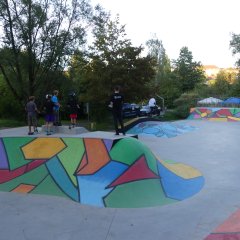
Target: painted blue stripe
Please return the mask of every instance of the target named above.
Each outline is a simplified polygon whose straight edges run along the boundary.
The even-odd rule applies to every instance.
[[[79,175],[78,178],[78,182],[80,193],[80,202],[83,204],[87,204],[102,207],[104,207],[104,203],[103,198],[114,188],[105,188],[110,184],[122,174],[129,166],[126,165],[118,162],[112,161],[111,161],[104,167],[94,174],[92,175]]]
[[[46,167],[47,165],[48,170],[52,177],[58,185],[62,190],[64,192],[71,198],[76,201],[79,202],[79,196],[77,188],[74,186],[65,170],[57,157],[55,155],[55,157],[46,162]]]

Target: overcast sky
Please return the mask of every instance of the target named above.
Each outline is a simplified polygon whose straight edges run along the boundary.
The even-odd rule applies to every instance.
[[[107,10],[111,12],[113,16],[119,13],[121,25],[126,25],[127,38],[130,38],[134,46],[143,44],[156,33],[159,40],[162,40],[166,52],[170,59],[177,59],[179,55],[180,50],[183,46],[187,46],[192,53],[195,61],[201,61],[203,65],[215,65],[219,67],[233,67],[236,60],[232,55],[229,45],[231,38],[231,32],[240,34],[240,0],[146,0],[91,0],[93,5],[99,3]]]

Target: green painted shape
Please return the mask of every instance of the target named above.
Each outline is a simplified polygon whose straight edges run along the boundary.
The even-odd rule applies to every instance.
[[[29,163],[32,160],[25,160],[24,154],[23,153],[21,149],[21,147],[25,146],[25,145],[34,140],[34,138],[28,137],[5,137],[4,136],[3,141],[6,151],[8,157],[9,165],[10,170],[13,170]]]
[[[194,108],[195,113],[198,113],[200,116],[202,113],[198,108]]]
[[[145,154],[148,165],[151,170],[157,174],[158,174],[156,159],[156,158],[147,146],[142,143],[136,139],[134,138],[123,138],[117,142],[111,150],[110,153],[111,158],[114,160],[128,165],[132,165],[141,155]]]
[[[147,207],[160,206],[178,202],[178,201],[166,197],[162,189],[159,179],[150,179],[146,180],[143,180],[129,183],[117,186],[105,199],[104,198],[106,207],[123,208],[134,208]]]
[[[47,176],[48,172],[46,167],[44,166],[46,165],[42,165],[20,176],[5,183],[0,184],[0,191],[8,191],[8,192],[15,188],[19,185],[22,184],[26,184],[37,185]]]
[[[77,180],[75,175],[75,172],[80,164],[82,158],[85,151],[83,140],[78,138],[64,138],[62,139],[67,146],[58,156],[59,159],[63,165],[64,169],[65,169],[74,185],[77,186]]]
[[[52,195],[56,196],[63,197],[70,199],[66,194],[61,191],[61,190],[53,180],[51,176],[49,174],[36,188],[31,191],[31,193],[36,194],[41,194]]]
[[[233,115],[234,115],[240,112],[240,108],[230,108],[229,110],[232,114]]]

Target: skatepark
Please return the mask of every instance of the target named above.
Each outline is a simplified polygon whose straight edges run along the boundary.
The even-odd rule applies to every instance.
[[[125,136],[114,136],[114,132],[87,132],[71,134],[72,132],[56,133],[49,137],[42,133],[31,137],[27,136],[26,127],[0,130],[1,143],[0,176],[1,229],[0,240],[12,239],[58,239],[63,240],[85,239],[102,239],[106,240],[117,239],[140,239],[153,240],[157,239],[172,240],[205,240],[238,239],[240,230],[238,221],[240,203],[239,186],[239,140],[240,124],[238,120],[238,111],[232,110],[227,112],[220,109],[202,110],[196,109],[191,111],[189,119],[173,122],[141,121],[131,126]],[[205,119],[209,113],[210,119]]]

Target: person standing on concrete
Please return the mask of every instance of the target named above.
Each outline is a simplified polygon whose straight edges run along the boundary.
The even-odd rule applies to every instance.
[[[51,135],[52,129],[51,130],[54,120],[54,110],[55,104],[51,101],[52,97],[49,93],[47,96],[46,94],[46,101],[44,105],[44,109],[46,114],[45,116],[46,126],[47,135]]]
[[[39,112],[36,105],[35,101],[35,97],[30,95],[28,103],[26,104],[25,109],[27,113],[28,126],[29,130],[28,135],[33,135],[36,130],[37,133],[37,113],[39,113]],[[33,126],[33,130],[32,132],[32,128]]]
[[[58,90],[54,90],[53,93],[52,99],[51,99],[54,104],[54,121],[53,125],[57,126],[61,126],[60,119],[59,115],[60,105],[58,98],[59,91]]]
[[[114,93],[111,95],[109,107],[112,109],[113,118],[114,122],[114,124],[116,135],[119,135],[120,129],[119,131],[118,124],[119,123],[121,127],[121,131],[124,136],[125,134],[123,123],[122,112],[122,106],[124,101],[124,97],[121,93],[120,95],[120,87],[118,86],[117,85],[114,89]]]
[[[78,105],[76,98],[76,94],[74,93],[72,93],[69,95],[69,99],[67,105],[69,108],[70,115],[70,119],[71,123],[70,124],[69,129],[74,128],[76,126],[77,116],[78,112],[80,108],[79,103]]]

